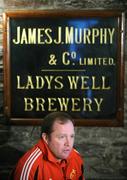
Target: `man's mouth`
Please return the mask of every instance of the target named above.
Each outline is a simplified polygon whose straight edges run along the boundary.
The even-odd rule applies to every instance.
[[[70,152],[70,149],[65,149],[64,152],[66,153]]]

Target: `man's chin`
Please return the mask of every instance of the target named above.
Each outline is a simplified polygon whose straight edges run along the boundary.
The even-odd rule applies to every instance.
[[[70,152],[66,152],[65,154],[64,152],[63,159],[67,159],[70,154]]]

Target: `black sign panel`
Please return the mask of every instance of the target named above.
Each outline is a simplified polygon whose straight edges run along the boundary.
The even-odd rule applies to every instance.
[[[4,29],[5,51],[4,55],[5,85],[5,114],[11,123],[26,124],[40,124],[44,116],[50,112],[59,111],[68,112],[75,120],[77,125],[88,125],[92,126],[96,125],[107,126],[118,126],[123,124],[123,73],[124,68],[123,61],[123,50],[124,20],[122,12],[100,11],[82,11],[78,12],[66,11],[65,12],[45,11],[27,12],[23,11],[21,12],[8,12],[4,14],[5,20]]]

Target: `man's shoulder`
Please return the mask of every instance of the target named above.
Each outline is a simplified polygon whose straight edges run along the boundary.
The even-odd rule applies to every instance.
[[[82,161],[82,155],[75,149],[73,149],[72,152],[72,156],[78,159],[81,159]]]
[[[41,158],[41,160],[43,155],[41,150],[39,149],[41,148],[39,148],[35,146],[30,149],[21,157],[19,162],[23,165],[24,164],[27,162],[34,163],[38,161],[39,161],[40,157]]]
[[[83,158],[79,152],[75,149],[73,149],[71,153],[69,158],[71,163],[75,166],[80,167],[84,164],[84,162]]]

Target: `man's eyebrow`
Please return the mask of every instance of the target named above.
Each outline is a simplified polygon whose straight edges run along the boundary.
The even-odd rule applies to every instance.
[[[57,133],[57,135],[67,135],[67,133],[63,133],[59,132],[61,133]],[[75,135],[75,133],[71,133],[73,134],[69,134],[71,135]]]

